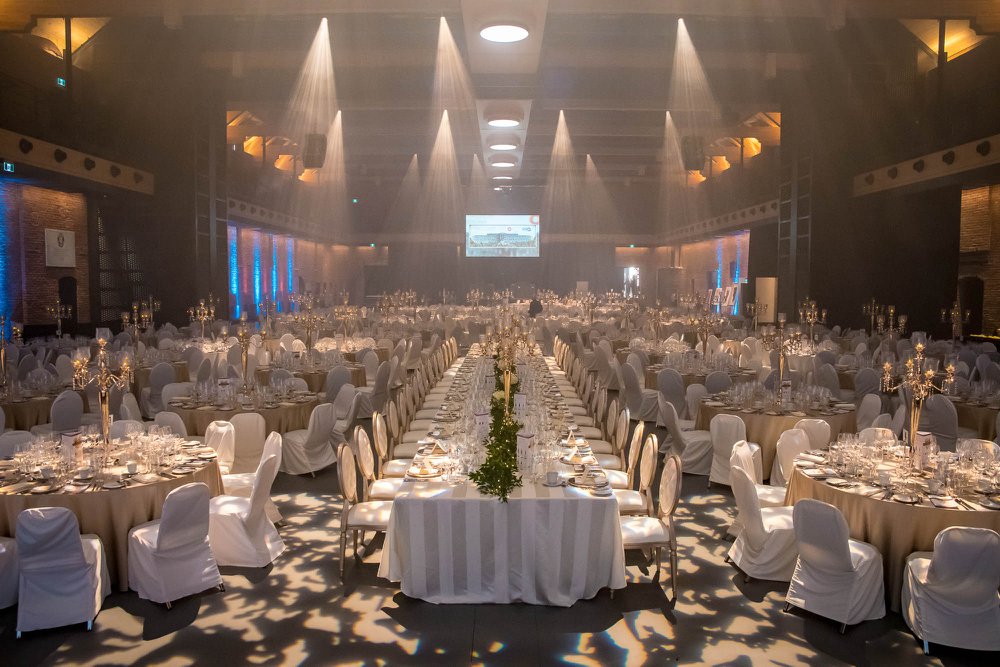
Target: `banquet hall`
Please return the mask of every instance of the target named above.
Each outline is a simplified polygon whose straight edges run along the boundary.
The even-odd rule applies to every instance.
[[[5,0],[0,3],[0,658],[0,664],[537,665],[983,665],[1000,660],[1000,5],[994,0],[156,0]]]

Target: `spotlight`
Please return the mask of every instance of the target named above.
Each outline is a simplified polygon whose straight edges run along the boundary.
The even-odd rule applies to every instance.
[[[503,23],[498,23],[485,26],[480,30],[480,36],[485,40],[498,43],[511,43],[521,41],[525,39],[529,36],[529,31],[523,26],[515,24]]]

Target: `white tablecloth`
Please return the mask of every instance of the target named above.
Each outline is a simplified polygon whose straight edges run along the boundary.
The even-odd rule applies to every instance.
[[[525,603],[564,606],[595,596],[602,588],[625,588],[625,566],[617,503],[614,497],[598,498],[573,487],[550,488],[529,484],[514,491],[506,505],[493,497],[482,496],[472,483],[455,486],[427,483],[406,484],[410,491],[395,498],[378,575],[400,583],[405,595],[435,603]]]

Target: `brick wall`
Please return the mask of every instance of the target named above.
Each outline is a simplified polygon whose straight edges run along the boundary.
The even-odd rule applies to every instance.
[[[995,332],[1000,325],[1000,185],[990,185],[963,191],[962,196],[961,229],[961,249],[963,253],[978,253],[969,257],[963,257],[960,276],[979,276],[984,282],[983,317],[983,333]]]
[[[51,324],[44,308],[55,303],[58,297],[58,280],[66,275],[77,279],[77,317],[80,322],[90,322],[90,294],[87,213],[87,204],[84,195],[13,183],[0,183],[0,216],[2,224],[4,294],[0,301],[0,309],[28,325]],[[45,262],[45,228],[75,232],[76,256],[76,268],[46,267]]]

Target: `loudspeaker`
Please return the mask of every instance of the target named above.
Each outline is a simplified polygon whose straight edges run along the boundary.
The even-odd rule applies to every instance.
[[[302,154],[303,167],[309,169],[315,169],[322,168],[324,164],[327,144],[327,139],[325,135],[321,134],[306,134]]]
[[[681,136],[681,152],[682,160],[685,170],[692,171],[700,170],[704,167],[705,159],[703,137],[694,135]]]

